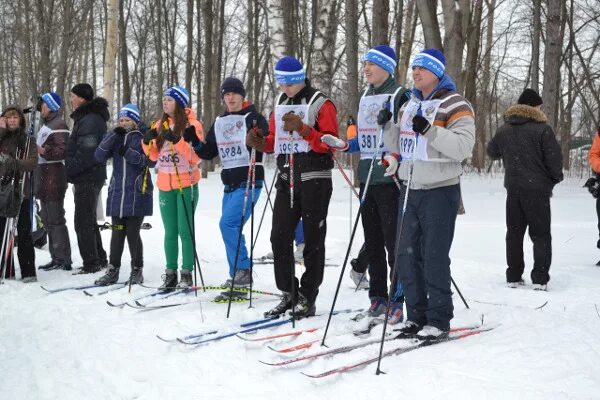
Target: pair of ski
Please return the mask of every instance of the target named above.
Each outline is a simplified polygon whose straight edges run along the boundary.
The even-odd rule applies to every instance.
[[[461,327],[451,329],[448,336],[438,339],[426,340],[422,340],[407,338],[400,335],[392,336],[388,336],[384,341],[401,340],[411,339],[409,346],[403,345],[387,350],[382,353],[382,358],[394,355],[404,354],[424,347],[458,340],[493,330],[494,326],[489,327]],[[326,350],[324,351],[275,362],[270,362],[260,361],[261,363],[272,366],[283,366],[305,361],[312,361],[324,357],[350,352],[357,349],[380,343],[380,339],[374,339],[359,343]],[[380,357],[374,356],[319,373],[313,374],[309,374],[302,372],[303,375],[313,378],[321,378],[332,375],[350,371],[377,362]]]
[[[259,258],[253,260],[253,264],[256,265],[273,265],[275,261],[271,258]],[[339,265],[340,264],[331,263],[326,261],[324,265],[326,267],[338,267]],[[300,266],[304,266],[304,262],[302,261],[296,261],[296,265]]]

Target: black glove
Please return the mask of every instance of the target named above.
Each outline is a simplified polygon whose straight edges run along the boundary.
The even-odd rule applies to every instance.
[[[413,131],[421,134],[425,134],[430,128],[431,126],[429,122],[423,117],[419,115],[415,115],[412,120],[413,124]]]
[[[127,133],[127,131],[126,129],[119,126],[117,127],[115,127],[113,131],[114,131],[114,133],[118,135],[123,136]]]
[[[388,122],[390,121],[392,117],[392,113],[386,108],[385,108],[381,110],[380,111],[377,116],[377,124],[381,126],[383,126]]]
[[[597,199],[600,194],[600,183],[596,177],[590,177],[586,182],[583,187],[586,187],[593,197]]]
[[[200,141],[200,140],[196,134],[195,126],[191,125],[184,129],[183,135],[184,141],[190,143],[193,147],[197,147]]]
[[[154,129],[149,129],[145,134],[143,137],[143,143],[147,145],[149,145],[151,141],[157,138],[158,134],[156,130]]]
[[[177,135],[170,129],[166,130],[161,131],[161,135],[165,140],[170,141],[174,145],[180,141],[181,137],[182,136]]]

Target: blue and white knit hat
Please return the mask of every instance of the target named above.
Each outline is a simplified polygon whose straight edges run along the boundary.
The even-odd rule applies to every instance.
[[[118,114],[118,118],[124,117],[128,118],[132,120],[138,125],[141,121],[140,114],[137,105],[130,103],[122,107]]]
[[[165,96],[171,97],[183,108],[188,107],[189,103],[189,92],[184,88],[180,86],[174,86],[168,89],[162,94]]]
[[[395,68],[397,64],[397,58],[394,50],[390,47],[386,45],[378,45],[369,50],[363,57],[363,61],[368,61],[373,63],[379,66],[389,73],[390,75],[393,74]]]
[[[417,67],[421,67],[426,69],[430,71],[440,79],[443,77],[445,69],[446,58],[442,52],[436,49],[430,48],[432,49],[426,49],[417,54],[413,60],[411,67],[413,68]]]
[[[305,79],[305,71],[303,66],[300,61],[293,57],[289,56],[284,56],[276,63],[274,71],[276,80],[278,84],[291,84],[304,83]]]
[[[42,101],[44,101],[51,111],[54,112],[58,111],[61,107],[62,105],[62,101],[60,97],[57,93],[53,92],[47,92],[49,93],[44,93],[41,97]]]

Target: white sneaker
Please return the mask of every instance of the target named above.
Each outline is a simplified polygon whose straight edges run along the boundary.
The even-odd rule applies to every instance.
[[[532,284],[533,290],[540,291],[547,291],[547,284]]]
[[[436,340],[441,339],[448,336],[448,332],[440,329],[436,327],[428,325],[425,325],[416,335],[417,338],[421,340]]]
[[[300,243],[300,244],[296,246],[296,249],[294,253],[294,257],[297,263],[303,261],[303,253],[305,246],[305,244],[304,243]]]
[[[518,288],[520,286],[524,286],[524,284],[525,284],[523,280],[519,280],[521,281],[513,282],[508,282],[507,285],[508,288]]]
[[[370,288],[368,279],[365,274],[366,273],[362,273],[355,271],[351,268],[350,271],[350,276],[353,282],[355,287],[358,286],[358,290],[365,290]]]

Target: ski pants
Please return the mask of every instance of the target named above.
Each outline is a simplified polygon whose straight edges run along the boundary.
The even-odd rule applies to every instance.
[[[516,282],[521,281],[525,266],[523,250],[523,242],[526,229],[529,228],[529,235],[533,243],[534,264],[531,274],[531,279],[534,284],[545,284],[550,280],[549,271],[552,257],[550,196],[541,195],[526,195],[508,194],[506,202],[506,224],[507,228],[506,241],[506,255],[508,267],[506,271],[507,282]]]
[[[392,184],[370,185],[362,205],[361,216],[365,240],[364,246],[368,262],[370,280],[369,299],[382,299],[386,301],[388,297],[387,280],[388,272],[391,280],[394,265],[398,208],[399,200],[399,191],[396,185]],[[398,281],[396,273],[396,282],[391,282],[390,286],[392,293],[391,302],[402,302],[402,288]],[[364,184],[361,184],[360,193],[361,199],[364,192]]]
[[[36,277],[35,260],[35,252],[32,240],[31,233],[30,202],[29,198],[23,199],[19,213],[17,227],[17,252],[22,278],[32,277]],[[9,264],[5,268],[5,278],[15,278],[15,269],[14,258],[12,254],[12,248],[9,248],[10,255],[2,260],[0,266],[3,266],[5,260],[9,260]],[[3,237],[7,219],[0,216],[0,237]],[[11,229],[11,225],[7,228]]]
[[[229,276],[233,278],[235,267],[238,270],[245,270],[250,268],[250,263],[244,235],[240,231],[252,214],[253,202],[256,203],[260,195],[262,184],[261,182],[261,187],[255,187],[254,194],[254,199],[252,199],[252,192],[250,189],[243,219],[242,218],[242,210],[244,206],[245,190],[245,185],[234,190],[224,192],[222,203],[222,215],[219,224],[226,251],[229,268]],[[237,258],[237,268],[236,265],[236,251],[238,248],[238,238],[239,240],[239,250]]]
[[[411,320],[421,325],[429,325],[448,331],[453,314],[453,310],[449,253],[453,239],[460,195],[459,184],[425,190],[410,190],[402,227],[398,227],[399,242],[398,253],[398,263],[400,278],[404,291],[407,313],[407,320]],[[399,198],[404,198],[404,185]],[[401,209],[399,209],[399,219],[403,218]]]
[[[306,297],[309,303],[314,303],[323,279],[325,259],[325,241],[327,229],[326,221],[332,190],[332,179],[313,179],[297,182],[294,191],[294,206],[290,208],[290,191],[288,182],[279,177],[277,179],[271,235],[271,240],[274,259],[274,266],[275,278],[278,289],[285,292],[293,293],[297,290]],[[295,229],[300,219],[302,219],[305,239],[304,258],[305,271],[299,282],[295,275],[295,261],[293,251],[293,246]]]
[[[131,267],[143,267],[143,244],[140,235],[140,231],[144,216],[130,216],[121,218],[117,217],[112,217],[112,223],[113,227],[110,246],[110,255],[109,259],[111,264],[116,267],[121,267],[121,259],[124,249],[125,240],[127,240],[131,258]]]
[[[83,267],[94,267],[98,266],[107,259],[106,253],[103,248],[100,232],[97,223],[97,215],[96,211],[99,194],[103,185],[103,182],[74,183],[74,199],[75,203],[74,222],[78,245],[80,254],[83,260]]]
[[[194,247],[195,243],[194,213],[198,202],[198,187],[195,183],[191,188],[186,186],[181,193],[178,189],[167,191],[159,190],[159,205],[164,228],[164,246],[166,258],[166,269],[177,270],[178,266],[179,248],[179,239],[181,240],[182,254],[182,268],[191,271],[194,269],[195,251]],[[194,201],[193,206],[192,204],[192,194]]]
[[[40,201],[41,206],[40,213],[43,222],[48,235],[49,249],[52,261],[56,264],[63,264],[72,265],[70,241],[68,229],[66,225],[64,203],[64,196],[61,200],[45,201]]]
[[[363,244],[356,258],[351,261],[352,269],[357,272],[361,273],[365,273],[367,271],[369,262],[365,244],[363,242]]]

